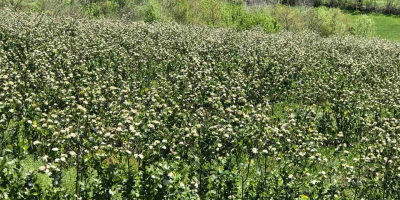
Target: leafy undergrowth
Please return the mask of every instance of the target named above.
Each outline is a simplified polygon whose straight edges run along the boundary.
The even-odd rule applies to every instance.
[[[353,37],[340,37],[324,38],[312,33],[293,34],[289,33],[269,34],[257,30],[240,32],[230,29],[217,29],[194,26],[183,26],[172,23],[126,23],[119,21],[90,21],[48,17],[31,13],[14,13],[3,10],[0,16],[0,188],[0,198],[17,199],[119,199],[362,199],[399,199],[399,146],[400,50],[399,43]]]

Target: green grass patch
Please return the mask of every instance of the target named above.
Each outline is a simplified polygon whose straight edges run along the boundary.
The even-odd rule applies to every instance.
[[[376,31],[375,36],[379,37],[383,39],[394,40],[400,40],[400,17],[398,16],[391,16],[380,14],[368,14],[368,16],[372,18],[375,23],[376,27]],[[359,14],[352,13],[348,13],[351,20],[354,21],[358,19],[361,15]]]
[[[70,167],[67,169],[63,170],[62,186],[68,190],[67,193],[72,194],[76,193],[75,192],[76,169],[75,167],[74,167]],[[45,163],[39,160],[35,160],[33,156],[29,156],[29,157],[25,159],[22,161],[23,171],[23,175],[32,170],[38,170],[40,166],[44,166],[46,164]],[[39,185],[43,188],[45,188],[52,184],[52,178],[45,174],[40,174],[38,175],[38,179]]]
[[[38,170],[40,166],[46,165],[41,161],[33,159],[33,156],[29,156],[29,157],[22,161],[21,163],[23,167],[23,173],[21,174],[25,175],[28,172],[32,170]],[[43,188],[45,188],[52,184],[52,179],[48,176],[45,174],[38,174],[38,179],[39,185]]]

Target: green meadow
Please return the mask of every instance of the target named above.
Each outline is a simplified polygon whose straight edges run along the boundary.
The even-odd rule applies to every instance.
[[[368,16],[372,18],[375,23],[376,29],[376,33],[373,35],[383,39],[394,40],[394,41],[399,40],[400,40],[400,17],[398,16],[392,16],[380,14],[368,14]],[[351,20],[354,21],[360,17],[362,15],[358,14],[355,14],[354,12],[352,13],[348,13]]]

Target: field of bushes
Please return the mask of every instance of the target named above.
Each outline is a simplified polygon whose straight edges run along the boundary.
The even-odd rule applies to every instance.
[[[50,16],[28,12],[15,12],[3,9],[0,14],[0,199],[399,199],[400,179],[400,89],[400,44],[383,40],[347,36],[323,37],[313,32],[267,34],[262,30],[241,31],[231,28],[213,28],[172,23],[135,23],[117,20],[89,20]]]

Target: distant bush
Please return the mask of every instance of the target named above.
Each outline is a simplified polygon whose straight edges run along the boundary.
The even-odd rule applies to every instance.
[[[117,14],[125,4],[125,1],[119,0],[101,0],[99,1],[91,1],[82,4],[81,9],[89,16],[93,17],[97,17]]]
[[[292,31],[296,32],[304,28],[302,23],[303,23],[301,19],[299,10],[298,9],[294,9],[289,6],[283,5],[277,5],[273,11],[272,12],[272,16],[281,24],[281,28],[286,31]]]
[[[350,19],[338,9],[334,8],[321,7],[316,9],[308,9],[304,14],[305,21],[306,25],[305,25],[308,29],[318,33],[322,36],[341,35],[348,34],[351,27]]]
[[[161,6],[157,0],[149,0],[149,1],[145,10],[145,18],[144,16],[145,21],[150,22],[154,21],[158,21],[161,19],[163,19],[162,9]]]
[[[361,17],[356,20],[353,24],[352,29],[352,33],[356,35],[360,35],[365,37],[370,36],[371,36],[375,33],[376,29],[375,23],[371,18],[366,15],[362,15]]]
[[[265,31],[270,33],[272,32],[276,32],[280,29],[280,25],[276,19],[274,19],[264,12],[257,11],[253,13],[244,13],[239,20],[239,22],[237,25],[238,30],[250,30],[250,29],[258,27]]]
[[[223,15],[222,14],[222,2],[217,0],[201,0],[200,3],[201,12],[201,16],[204,21],[207,24],[213,26],[220,25],[220,22],[222,22]]]
[[[223,21],[226,26],[237,26],[237,25],[246,14],[246,9],[245,5],[243,1],[228,1],[228,2],[222,5],[222,7]]]
[[[169,0],[167,1],[162,1],[161,4],[160,4],[168,18],[180,23],[188,23],[190,22],[192,17],[193,17],[191,13],[191,8],[188,0]]]
[[[341,35],[345,34],[347,30],[350,25],[349,19],[338,9],[336,8],[333,9],[329,9],[325,7],[321,7],[315,10],[318,16],[318,19],[321,20],[320,25],[318,31],[322,36],[337,35]]]

